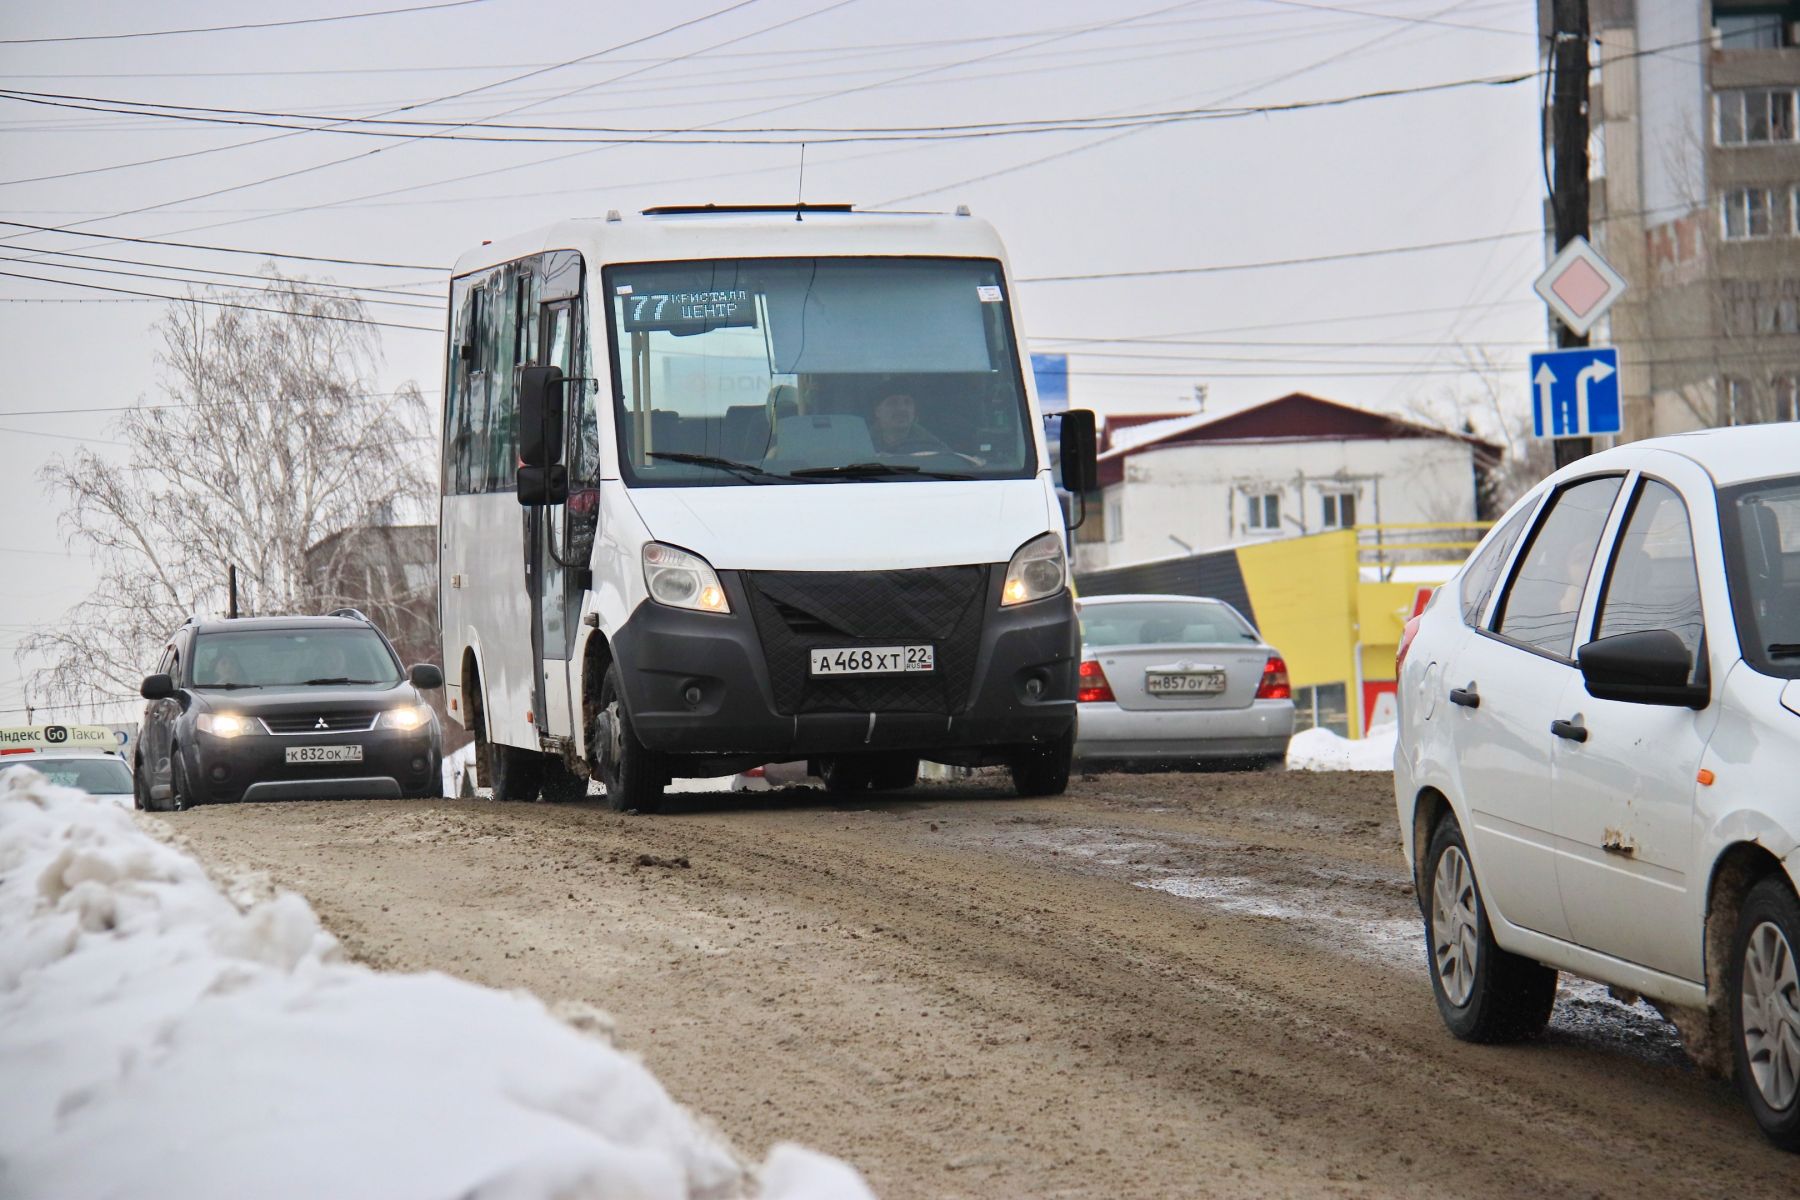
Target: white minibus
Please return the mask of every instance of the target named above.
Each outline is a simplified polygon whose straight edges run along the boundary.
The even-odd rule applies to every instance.
[[[832,790],[886,790],[912,784],[921,761],[1007,767],[1021,795],[1066,789],[1076,715],[1078,636],[1069,583],[1064,512],[1054,484],[1003,247],[988,224],[967,215],[860,213],[845,205],[707,206],[569,221],[465,253],[451,279],[440,514],[440,610],[449,710],[477,739],[477,779],[499,799],[580,799],[596,777],[614,808],[656,811],[671,779],[728,775],[768,761],[810,760]],[[1093,414],[1072,411],[1061,420],[1062,486],[1078,499],[1095,487]]]

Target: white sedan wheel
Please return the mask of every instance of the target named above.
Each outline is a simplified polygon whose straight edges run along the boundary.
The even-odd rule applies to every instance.
[[[1466,857],[1458,846],[1451,845],[1440,855],[1435,875],[1432,898],[1432,959],[1446,997],[1457,1008],[1467,1004],[1474,988],[1479,949],[1474,876]]]
[[[1745,946],[1741,990],[1742,1022],[1745,1054],[1749,1070],[1764,1101],[1777,1112],[1788,1108],[1800,1091],[1800,982],[1793,949],[1779,925],[1766,920],[1752,929]]]

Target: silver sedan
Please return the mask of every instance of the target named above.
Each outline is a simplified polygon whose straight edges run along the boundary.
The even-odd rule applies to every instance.
[[[1083,633],[1075,756],[1083,766],[1184,765],[1203,763],[1278,767],[1283,764],[1294,725],[1294,711],[1285,661],[1232,606],[1215,599],[1167,595],[1119,595],[1084,599],[1077,605]]]

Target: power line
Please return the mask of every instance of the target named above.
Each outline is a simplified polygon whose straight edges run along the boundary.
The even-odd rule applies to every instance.
[[[387,269],[441,272],[449,270],[446,266],[390,262],[309,255],[289,252],[237,248],[177,241],[165,238],[132,237],[87,230],[78,233],[70,232],[68,227],[53,227],[0,219],[0,225],[23,229],[34,232],[60,233],[70,237],[85,238],[97,237],[109,241],[172,247],[259,257]]]
[[[203,407],[199,404],[186,402],[150,405],[91,406],[78,408],[0,411],[0,419],[23,417],[57,416],[140,411],[148,412]],[[363,401],[395,398],[405,393],[396,391],[383,393],[360,393],[349,395],[346,399]],[[280,397],[242,399],[224,402],[232,404],[255,403],[276,403]],[[439,394],[442,389],[430,388],[418,388],[422,396]]]
[[[84,111],[107,112],[191,122],[255,126],[342,135],[429,141],[465,141],[506,144],[629,145],[651,143],[671,145],[775,145],[968,140],[1050,133],[1134,129],[1202,121],[1235,119],[1342,106],[1368,101],[1478,87],[1508,86],[1536,78],[1535,71],[1362,92],[1345,96],[1264,105],[1182,109],[1157,112],[960,124],[883,127],[774,127],[714,130],[712,137],[693,138],[691,128],[665,128],[516,124],[483,121],[438,121],[338,118],[316,113],[294,113],[177,105],[0,89],[0,99]],[[467,129],[500,130],[502,134],[462,133]],[[529,132],[571,136],[520,136]],[[312,125],[286,124],[282,121],[320,122]]]
[[[1255,262],[1111,272],[1098,272],[1016,278],[1015,283],[1047,283],[1183,276],[1353,260],[1468,246],[1522,237],[1543,237],[1542,230],[1529,230],[1394,247]]]
[[[359,304],[395,306],[430,311],[442,311],[443,305],[407,300],[365,299],[359,296],[346,295],[344,291],[316,290],[273,287],[245,287],[237,284],[237,290],[273,295],[282,295],[320,299],[353,300]],[[181,283],[219,286],[208,280],[191,280],[172,275],[85,266],[53,262],[40,258],[29,258],[0,254],[0,262],[13,262],[55,269]],[[203,268],[176,268],[204,274]]]
[[[378,113],[376,117],[384,117],[462,98],[504,86],[598,57],[663,36],[671,32],[709,21],[717,17],[760,2],[760,0],[737,0],[725,7],[648,34],[566,62],[428,100],[409,103]],[[330,161],[292,170],[196,195],[112,214],[113,219],[234,192],[290,178],[380,154],[394,147],[389,145]],[[308,131],[289,131],[271,137],[214,149],[233,149],[262,144],[295,136]],[[92,221],[77,221],[58,228],[64,230]],[[837,7],[855,0],[841,0]],[[210,151],[192,152],[190,157]]]
[[[487,2],[487,0],[445,0],[445,2],[405,8],[268,22],[109,34],[77,35],[58,37],[0,39],[0,45],[21,45],[101,41],[163,37],[319,24],[455,8]]]
[[[907,202],[945,191],[987,181],[1101,147],[1137,134],[1142,129],[1125,129],[1077,147],[1072,147],[954,182],[882,201],[874,207],[884,207]],[[1309,72],[1359,53],[1389,39],[1394,34],[1384,33],[1345,50],[1330,55],[1228,95],[1223,99],[1236,100],[1260,88],[1294,79]],[[1463,6],[1464,0],[1459,1],[1431,14],[1431,19],[1439,18]]]
[[[565,154],[539,159],[533,162],[469,173],[424,183],[396,188],[349,198],[353,201],[383,198],[389,196],[403,194],[440,186],[527,168],[538,168],[603,151],[612,147],[601,146],[584,148]],[[735,120],[744,120],[789,108],[795,107],[800,103],[814,103],[832,100],[874,87],[931,74],[956,67],[969,65],[1004,52],[927,68],[886,81],[882,84],[867,84],[841,90],[805,101],[773,106],[708,123],[691,127],[695,129],[710,128]],[[729,45],[842,7],[856,0],[841,0],[814,11],[713,45],[667,61],[672,62],[706,53],[725,45]],[[1074,32],[1082,34],[1115,27],[1197,4],[1201,0],[1183,0],[1183,2],[1147,13],[1124,17],[1096,25],[1086,26]],[[288,215],[334,206],[335,201],[280,210]],[[217,222],[191,228],[215,228],[263,218],[246,218],[242,220]],[[597,84],[585,89],[578,89],[574,94],[603,85]],[[616,82],[625,76],[620,76],[605,82]]]
[[[420,326],[378,321],[370,319],[319,313],[297,312],[285,309],[263,307],[190,296],[177,296],[45,277],[13,272],[0,271],[0,278],[10,278],[137,296],[215,307],[353,324],[384,328],[410,330],[443,334],[442,326]]]

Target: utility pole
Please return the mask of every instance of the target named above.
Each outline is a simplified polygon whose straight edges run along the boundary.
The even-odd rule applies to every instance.
[[[1589,136],[1589,54],[1590,32],[1588,0],[1552,0],[1552,41],[1550,49],[1551,90],[1548,134],[1552,164],[1551,198],[1556,252],[1576,237],[1587,237],[1589,230],[1588,146]],[[1561,467],[1593,453],[1592,437],[1557,438],[1553,443],[1555,465]],[[1586,347],[1588,338],[1555,321],[1559,348]]]

